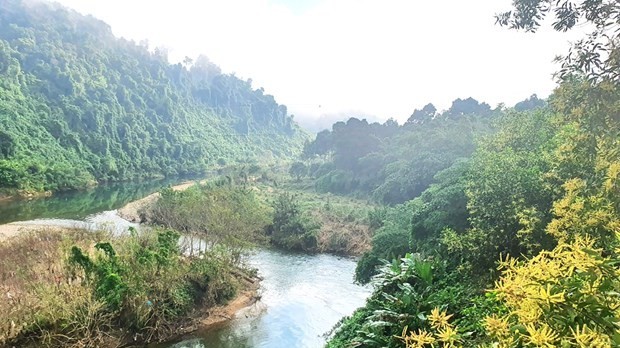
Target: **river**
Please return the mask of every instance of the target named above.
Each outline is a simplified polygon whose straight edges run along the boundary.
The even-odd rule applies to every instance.
[[[216,328],[194,334],[179,342],[155,346],[159,348],[306,348],[322,347],[325,342],[325,335],[343,316],[350,315],[357,308],[363,305],[371,289],[353,284],[355,259],[322,254],[312,255],[297,253],[287,253],[271,250],[262,249],[249,254],[246,262],[259,270],[259,274],[263,279],[260,291],[261,299],[251,310]],[[130,183],[101,186],[92,190],[68,193],[40,200],[1,202],[0,207],[0,223],[29,220],[33,223],[61,226],[74,226],[94,229],[103,227],[117,231],[125,229],[133,224],[119,218],[115,210],[134,200],[139,199],[172,182],[159,181],[139,184]]]
[[[350,315],[357,308],[363,305],[370,292],[369,288],[355,285],[352,280],[356,262],[352,259],[323,254],[319,255],[293,254],[267,250],[261,250],[250,256],[249,263],[259,269],[259,273],[264,279],[261,285],[262,298],[258,305],[259,315],[241,316],[216,329],[194,334],[193,338],[171,345],[161,345],[157,347],[182,348],[272,348],[322,347],[325,343],[325,335],[343,316]]]

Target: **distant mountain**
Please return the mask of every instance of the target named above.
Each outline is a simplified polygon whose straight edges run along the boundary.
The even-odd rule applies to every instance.
[[[108,25],[90,16],[84,16],[55,4],[14,0],[1,0],[0,8],[0,187],[33,191],[78,188],[94,181],[124,180],[142,177],[166,176],[201,172],[219,163],[289,157],[299,153],[307,136],[295,123],[285,107],[261,89],[253,89],[250,82],[224,73],[204,56],[178,64],[170,64],[164,51],[116,38]]]

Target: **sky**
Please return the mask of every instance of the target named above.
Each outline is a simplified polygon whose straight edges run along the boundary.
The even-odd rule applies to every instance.
[[[204,54],[224,71],[245,79],[252,78],[254,88],[262,87],[280,103],[285,104],[298,120],[360,115],[379,120],[391,118],[404,122],[414,110],[432,101],[439,109],[448,109],[453,99],[471,97],[494,106],[500,103],[513,105],[535,93],[542,97],[548,96],[556,85],[551,74],[559,68],[553,61],[554,57],[568,52],[569,40],[579,39],[579,33],[556,33],[549,29],[534,34],[513,31],[495,25],[494,14],[510,9],[510,0],[229,0],[55,0],[84,14],[90,14],[108,23],[115,34],[138,42],[146,39],[151,47],[166,47],[173,62]]]

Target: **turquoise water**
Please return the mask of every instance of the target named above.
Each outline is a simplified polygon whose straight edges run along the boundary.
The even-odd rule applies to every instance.
[[[178,348],[304,348],[322,347],[325,343],[325,334],[344,316],[350,315],[357,308],[363,305],[371,289],[353,284],[355,260],[331,255],[313,255],[284,253],[268,250],[262,250],[249,257],[249,263],[259,269],[259,274],[263,277],[260,302],[237,318],[216,329],[197,333],[183,341],[157,347]]]
[[[171,179],[154,180],[138,182],[128,182],[108,184],[103,184],[94,188],[85,190],[57,193],[50,197],[30,200],[20,199],[4,201],[0,201],[0,224],[38,219],[62,219],[81,220],[95,214],[120,208],[132,201],[140,199],[168,185],[173,185],[191,179],[189,178],[169,178]]]
[[[246,262],[259,270],[259,275],[263,277],[260,291],[261,299],[256,305],[240,314],[237,318],[225,323],[216,329],[195,333],[181,342],[157,345],[156,348],[305,348],[322,347],[325,342],[325,334],[343,317],[351,314],[357,308],[363,305],[371,289],[353,284],[355,259],[330,255],[315,255],[286,253],[270,250],[260,250],[248,256]],[[90,190],[58,194],[53,197],[29,201],[23,200],[0,202],[0,224],[19,221],[23,224],[31,223],[94,229],[107,228],[113,231],[126,231],[128,227],[134,225],[118,217],[115,210],[130,202],[144,197],[170,184],[177,184],[186,180],[177,178],[169,180],[103,185]]]

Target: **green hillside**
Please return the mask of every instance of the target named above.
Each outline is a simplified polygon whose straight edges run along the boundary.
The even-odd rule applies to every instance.
[[[219,164],[252,160],[266,161],[298,154],[307,135],[293,122],[286,108],[261,89],[253,89],[250,82],[224,73],[205,57],[179,64],[170,64],[164,51],[115,37],[108,25],[92,17],[87,17],[59,6],[45,3],[31,4],[16,0],[4,0],[0,5],[0,189],[35,191],[79,188],[96,182],[126,180],[136,178],[198,173]]]

